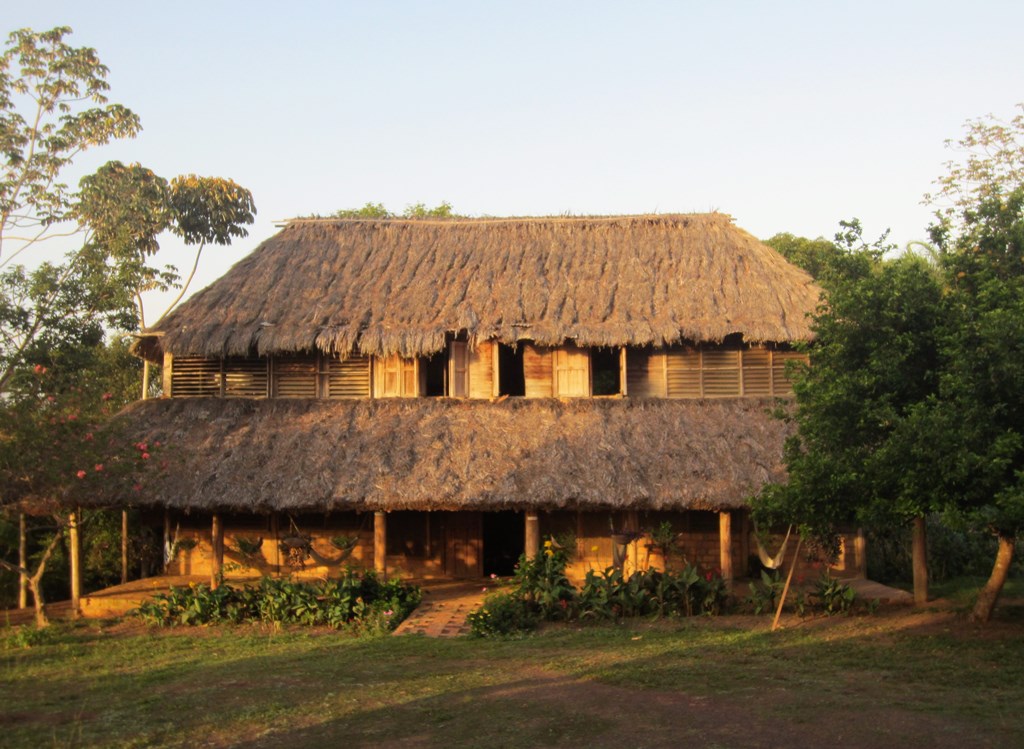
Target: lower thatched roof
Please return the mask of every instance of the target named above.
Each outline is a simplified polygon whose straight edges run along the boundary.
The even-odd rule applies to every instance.
[[[148,477],[135,504],[222,511],[325,511],[335,509],[434,509],[577,508],[718,509],[738,507],[763,484],[785,478],[780,455],[789,428],[770,414],[773,402],[750,399],[712,401],[598,400],[559,401],[514,399],[501,402],[420,399],[352,401],[166,399],[137,402],[118,418],[132,440],[163,442],[169,470]]]

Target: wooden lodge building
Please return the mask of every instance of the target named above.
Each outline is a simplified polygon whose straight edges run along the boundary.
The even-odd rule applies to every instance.
[[[136,502],[166,518],[166,538],[178,541],[169,571],[179,574],[329,573],[346,564],[413,577],[508,575],[520,553],[535,554],[546,537],[576,544],[572,575],[624,561],[628,569],[666,562],[644,533],[668,521],[677,536],[669,553],[729,577],[745,574],[753,541],[745,501],[765,483],[785,478],[780,454],[789,427],[770,413],[791,391],[786,364],[802,357],[791,345],[811,338],[807,314],[817,306],[820,292],[809,276],[720,214],[427,220],[296,220],[140,337],[137,353],[163,367],[163,398],[134,403],[123,416],[134,439],[164,444],[170,469],[148,479]],[[626,547],[615,531],[640,537]]]

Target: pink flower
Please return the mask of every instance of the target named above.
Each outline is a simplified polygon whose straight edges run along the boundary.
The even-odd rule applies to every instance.
[[[140,492],[142,488],[142,484],[137,483],[133,485],[133,490],[136,492]]]
[[[35,365],[33,370],[36,375],[41,375],[47,373],[47,368],[40,364]]]
[[[109,392],[105,392],[102,396],[102,400],[104,401],[108,401],[112,399],[113,395]]]
[[[85,434],[83,438],[85,442],[86,441],[92,441],[93,439],[93,434],[90,432]]]
[[[487,591],[487,587],[483,587],[482,590],[482,592],[486,592]]]
[[[84,470],[79,470],[76,474],[77,478],[82,479],[86,478],[87,472]]]
[[[495,573],[491,573],[490,578],[490,579],[494,580],[497,579],[497,575]]]
[[[142,460],[147,460],[151,457],[149,453],[147,452],[143,452],[141,456]]]
[[[98,472],[102,471],[104,469],[104,465],[101,463],[97,464],[95,464],[94,469]]]
[[[159,441],[155,441],[154,443],[154,447],[157,448],[161,447],[161,443]]]

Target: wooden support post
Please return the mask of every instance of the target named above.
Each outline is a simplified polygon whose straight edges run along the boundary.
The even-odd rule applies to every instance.
[[[720,525],[720,559],[721,575],[728,589],[731,589],[734,578],[732,556],[732,517],[730,511],[722,511],[719,513]]]
[[[72,618],[78,618],[80,612],[81,582],[80,532],[79,528],[80,510],[69,514],[70,564],[71,606]]]
[[[121,583],[124,584],[128,582],[128,513],[127,509],[122,509],[121,526]]]
[[[927,543],[926,532],[926,520],[924,516],[914,517],[912,540],[912,555],[914,598],[915,605],[923,605],[927,603],[928,599]]]
[[[374,569],[378,574],[386,576],[387,572],[386,556],[387,546],[387,514],[383,511],[376,511],[374,514]]]
[[[19,567],[23,570],[27,570],[27,532],[25,514],[19,512]],[[28,577],[22,571],[19,575],[18,602],[18,608],[23,609],[27,608]]]
[[[858,528],[855,539],[855,549],[857,569],[857,574],[860,579],[867,579],[866,538],[865,533],[863,528]]]
[[[215,513],[212,517],[211,538],[212,557],[211,570],[211,589],[217,589],[222,582],[224,551],[224,531],[222,519],[219,513]]]
[[[280,577],[281,573],[280,526],[278,513],[276,511],[271,513],[270,520],[270,529],[273,542],[275,576]]]
[[[540,546],[539,518],[537,512],[533,510],[526,510],[525,517],[524,531],[525,535],[524,544],[524,553],[528,559],[532,559],[536,557],[539,552]]]

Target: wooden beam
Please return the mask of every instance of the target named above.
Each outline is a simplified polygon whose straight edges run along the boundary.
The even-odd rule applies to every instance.
[[[70,566],[71,600],[71,610],[73,618],[78,618],[80,612],[81,582],[80,528],[79,530],[80,511],[76,511],[69,514]]]
[[[524,550],[525,554],[528,559],[532,559],[536,557],[539,552],[540,544],[539,521],[538,513],[534,510],[527,510],[525,513],[524,534],[525,532]]]
[[[732,558],[732,517],[730,511],[721,511],[719,514],[720,526],[720,559],[721,575],[727,586],[731,589],[734,577]]]
[[[211,589],[216,589],[220,586],[223,570],[224,548],[224,532],[222,519],[219,513],[215,513],[212,517],[211,536],[212,559],[211,568]]]
[[[374,568],[377,573],[383,575],[387,574],[386,554],[387,546],[387,533],[386,529],[387,521],[387,517],[385,511],[376,511],[374,514]]]
[[[172,397],[172,383],[173,361],[173,355],[165,352],[163,358],[163,363],[161,371],[162,383],[162,397],[167,398]]]

